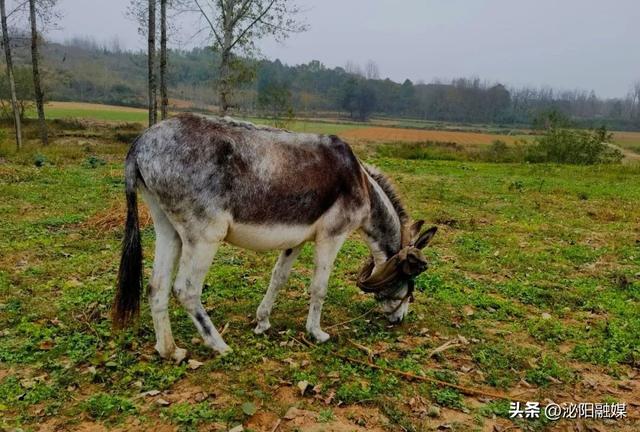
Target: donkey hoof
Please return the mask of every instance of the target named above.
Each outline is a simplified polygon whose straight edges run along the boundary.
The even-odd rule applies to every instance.
[[[318,329],[318,330],[310,332],[312,337],[319,343],[323,343],[329,340],[331,336],[327,333],[323,331]]]
[[[254,330],[254,334],[260,335],[264,333],[271,328],[270,322],[267,320],[263,321],[258,321],[258,323]]]
[[[187,355],[187,350],[185,349],[180,348],[176,347],[171,357],[174,360],[175,364],[179,364],[183,362],[186,359]]]
[[[225,357],[233,353],[233,349],[226,345],[224,347],[220,348],[216,348],[215,350],[219,355],[221,357]]]

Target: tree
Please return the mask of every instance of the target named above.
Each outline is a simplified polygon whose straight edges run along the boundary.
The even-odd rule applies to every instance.
[[[130,0],[126,16],[138,23],[138,32],[147,38],[148,46],[148,89],[149,111],[149,121],[150,125],[157,122],[157,116],[158,104],[157,99],[158,87],[156,69],[156,45],[157,31],[156,24],[157,4],[158,0]],[[160,4],[160,50],[159,73],[160,111],[161,119],[165,120],[168,116],[168,46],[169,34],[177,30],[169,21],[167,17],[168,10],[191,0],[159,0]]]
[[[291,91],[288,83],[284,80],[266,73],[263,73],[259,76],[257,88],[257,104],[260,109],[273,119],[274,126],[279,127],[287,127],[289,122],[293,119],[294,113],[291,101]]]
[[[39,39],[37,27],[37,18],[38,12],[44,12],[51,11],[57,0],[45,0],[40,2],[42,7],[40,11],[37,10],[36,0],[29,0],[29,11],[31,34],[31,52],[32,68],[34,87],[34,92],[38,117],[41,140],[44,146],[48,144],[48,133],[45,116],[44,107],[44,94],[41,83],[39,64]],[[43,16],[51,16],[49,13]]]
[[[279,40],[286,39],[290,34],[306,30],[306,25],[299,23],[296,19],[301,10],[290,0],[192,0],[211,34],[213,39],[213,46],[219,53],[219,75],[217,85],[220,111],[224,116],[232,106],[231,98],[234,85],[234,66],[239,65],[235,58],[238,51],[243,50],[245,55],[250,55],[255,49],[255,42],[263,37],[272,36]]]
[[[153,126],[157,121],[157,98],[156,75],[155,69],[156,47],[155,39],[156,37],[156,0],[148,0],[148,25],[147,30],[148,42],[148,100],[149,122],[149,127]]]
[[[160,88],[161,110],[161,119],[164,120],[168,117],[168,104],[167,81],[167,0],[160,0],[161,8],[161,38],[160,61]]]
[[[350,113],[350,118],[365,122],[376,109],[376,95],[370,84],[364,79],[352,75],[344,84],[341,90],[340,101],[341,107]]]
[[[372,60],[370,60],[366,63],[365,68],[366,74],[366,78],[372,80],[376,80],[380,79],[380,75],[379,68],[377,64],[377,63]]]
[[[2,30],[2,40],[5,53],[7,74],[11,96],[11,102],[14,119],[16,138],[16,145],[18,150],[20,150],[22,146],[22,140],[21,121],[18,107],[13,69],[13,63],[7,21],[6,4],[6,0],[0,0],[0,18]]]

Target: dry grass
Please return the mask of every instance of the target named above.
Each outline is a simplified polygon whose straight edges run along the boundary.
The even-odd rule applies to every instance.
[[[102,104],[93,103],[75,102],[65,102],[51,101],[46,104],[46,108],[61,109],[68,109],[73,110],[77,109],[90,110],[104,111],[127,112],[135,112],[146,113],[147,109],[129,107],[108,105]]]
[[[514,144],[518,138],[511,136],[470,132],[436,131],[379,127],[370,127],[366,128],[349,130],[341,133],[341,137],[348,140],[366,140],[376,142],[422,142],[426,141],[449,142],[464,145],[472,145],[476,144],[487,145],[496,140],[501,140],[509,144]]]
[[[85,227],[95,229],[100,232],[106,232],[115,231],[124,228],[126,217],[126,206],[124,200],[118,200],[113,202],[111,206],[107,209],[97,213],[92,216],[82,224]],[[140,227],[144,228],[152,224],[152,219],[150,213],[145,205],[139,203],[138,207]]]

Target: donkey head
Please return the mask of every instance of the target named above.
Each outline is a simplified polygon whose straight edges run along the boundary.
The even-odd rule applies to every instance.
[[[392,324],[401,322],[408,311],[409,304],[413,299],[414,281],[417,276],[428,268],[428,263],[422,251],[430,242],[437,231],[437,227],[432,227],[420,233],[424,220],[419,220],[405,230],[403,237],[401,250],[383,263],[376,267],[372,257],[365,263],[358,276],[357,284],[364,292],[373,293],[381,305],[384,313]]]

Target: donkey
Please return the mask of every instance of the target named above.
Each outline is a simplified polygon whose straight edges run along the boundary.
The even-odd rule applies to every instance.
[[[273,270],[268,290],[257,310],[255,333],[260,334],[271,328],[269,318],[278,292],[286,282],[291,269],[305,242],[315,241],[315,269],[310,287],[310,306],[305,328],[316,341],[325,342],[330,336],[320,328],[320,318],[329,278],[337,253],[350,233],[360,229],[372,255],[359,273],[357,284],[364,291],[374,293],[389,321],[396,324],[406,315],[413,290],[413,279],[428,267],[422,251],[437,231],[434,227],[420,234],[423,221],[410,224],[408,215],[387,178],[374,168],[361,164],[348,145],[335,136],[295,133],[225,118],[215,118],[189,114],[175,117],[151,127],[132,144],[125,163],[125,180],[127,215],[113,314],[114,326],[122,328],[138,315],[143,283],[142,253],[137,208],[137,190],[141,193],[151,213],[156,236],[155,257],[148,295],[157,342],[155,347],[161,357],[181,361],[187,352],[175,345],[170,325],[168,307],[174,269],[179,264],[172,291],[190,316],[206,345],[221,354],[231,351],[211,321],[201,302],[203,281],[221,242],[256,251],[282,250]]]

